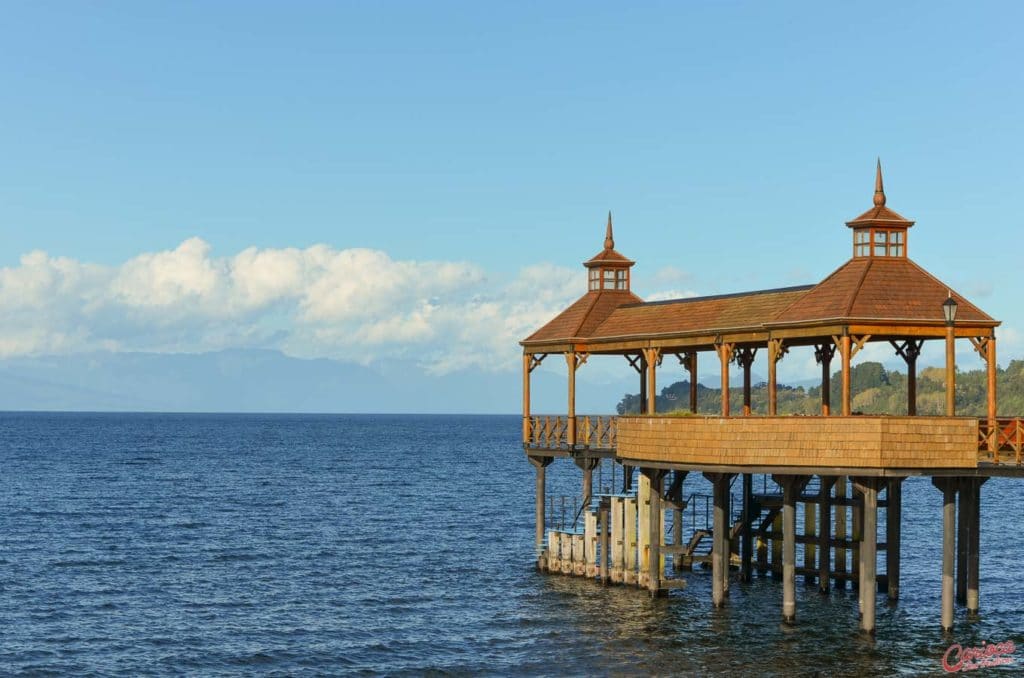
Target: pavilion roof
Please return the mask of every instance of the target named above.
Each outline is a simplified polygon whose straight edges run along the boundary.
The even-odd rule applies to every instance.
[[[869,321],[906,323],[921,322],[928,323],[943,322],[942,304],[949,295],[958,303],[957,321],[995,323],[993,319],[908,258],[898,257],[858,257],[850,260],[779,313],[769,325],[807,324],[822,321]]]
[[[593,332],[591,339],[605,339],[654,335],[668,335],[694,333],[710,333],[739,328],[758,328],[778,315],[778,313],[809,290],[811,286],[802,286],[741,293],[689,298],[666,301],[624,305],[616,309]]]
[[[588,292],[546,324],[525,339],[523,343],[542,342],[554,342],[588,338],[598,326],[619,307],[625,304],[642,303],[642,299],[631,292],[620,290],[597,290]]]

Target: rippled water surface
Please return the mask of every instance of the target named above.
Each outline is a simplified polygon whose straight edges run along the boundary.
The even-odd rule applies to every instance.
[[[877,641],[858,635],[856,595],[848,590],[825,596],[798,584],[798,626],[780,625],[781,583],[769,577],[733,584],[727,609],[710,609],[710,576],[699,569],[688,576],[690,586],[658,601],[630,588],[603,588],[589,581],[537,574],[533,568],[533,473],[518,445],[519,417],[5,414],[0,415],[0,672],[79,675],[200,674],[342,674],[346,673],[565,674],[879,675],[941,673],[940,658],[950,642],[1013,641],[1024,646],[1024,610],[1024,481],[991,480],[983,488],[981,619],[967,624],[960,609],[953,640],[939,633],[940,494],[923,478],[905,483],[902,600],[890,608],[880,596]],[[578,489],[579,472],[567,461],[549,468],[549,490],[570,493]],[[1024,667],[1021,649],[1008,673]]]

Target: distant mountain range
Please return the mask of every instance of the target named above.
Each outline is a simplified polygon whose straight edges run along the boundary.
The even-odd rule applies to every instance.
[[[522,378],[518,371],[486,372],[469,369],[442,375],[431,375],[412,361],[390,361],[366,366],[337,360],[295,358],[274,350],[235,349],[197,354],[127,353],[105,352],[0,360],[0,410],[139,411],[194,412],[520,413]],[[608,413],[625,392],[636,388],[636,379],[623,369],[623,379],[606,379],[580,370],[577,409],[580,413]],[[540,413],[563,413],[566,408],[566,376],[546,364],[532,375],[533,412]]]

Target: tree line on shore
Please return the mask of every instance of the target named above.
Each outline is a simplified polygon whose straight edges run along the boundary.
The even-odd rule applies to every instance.
[[[851,367],[851,408],[855,413],[901,415],[907,414],[907,374],[896,370],[888,370],[879,362],[864,362]],[[956,414],[966,416],[985,416],[987,409],[987,374],[985,369],[956,371]],[[997,369],[998,412],[1000,416],[1024,416],[1024,360],[1013,360],[1006,367]],[[937,367],[919,369],[917,380],[917,414],[922,415],[941,415],[945,413],[945,369]],[[821,413],[821,387],[777,386],[777,413],[782,414],[816,415]],[[662,389],[656,398],[656,412],[668,414],[686,414],[689,409],[689,380],[676,382]],[[698,414],[718,414],[721,410],[721,389],[697,385]],[[751,407],[755,414],[767,414],[768,388],[764,381],[751,386]],[[618,414],[637,414],[640,409],[640,394],[625,394],[616,407]],[[840,409],[841,372],[836,371],[831,378],[830,398],[833,413]],[[730,410],[735,413],[742,410],[742,387],[729,387]]]

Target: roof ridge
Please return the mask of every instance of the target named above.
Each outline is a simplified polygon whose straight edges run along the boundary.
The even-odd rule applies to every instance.
[[[867,263],[857,283],[853,288],[844,314],[847,317],[851,316],[853,307],[856,302],[857,298],[866,278],[875,260],[875,257],[866,257]],[[849,261],[853,261],[856,259],[852,259]]]
[[[826,282],[835,276],[853,260],[851,259],[844,263],[823,279],[819,283],[808,286],[807,293],[821,286]],[[780,311],[774,318],[778,318],[784,315],[792,307],[801,301],[806,295],[801,295]]]
[[[802,285],[747,291],[741,292],[678,298],[674,299],[651,301],[641,301],[636,303],[624,304],[620,307],[650,306],[686,303],[742,297],[766,294],[779,293],[803,290],[809,290],[816,286],[813,284]]]
[[[594,295],[589,305],[587,306],[580,319],[573,330],[570,336],[575,337],[579,336],[580,331],[603,293],[603,291],[598,291]]]

